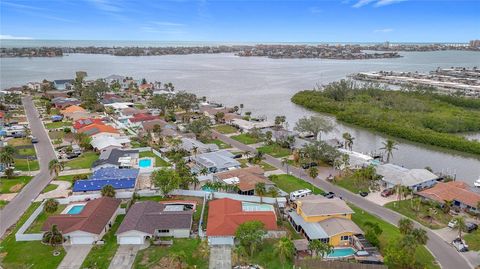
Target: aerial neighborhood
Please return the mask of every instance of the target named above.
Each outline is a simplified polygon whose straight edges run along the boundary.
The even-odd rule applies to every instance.
[[[304,117],[290,124],[280,112],[275,118],[257,117],[243,103],[230,106],[175,88],[174,84],[119,75],[91,79],[86,72],[80,71],[68,78],[31,82],[21,87],[0,91],[0,208],[2,212],[0,255],[0,268],[333,268],[440,268],[425,246],[433,243],[428,239],[435,234],[474,266],[480,247],[479,217],[480,213],[480,178],[473,187],[448,174],[425,167],[407,168],[389,161],[399,147],[395,140],[387,138],[375,154],[352,151],[355,137],[346,131],[342,137],[323,139],[334,127],[330,121],[318,116]],[[241,52],[247,56],[258,54],[276,58],[274,47],[257,47]],[[382,214],[394,214],[399,221],[391,222]],[[53,50],[51,57],[62,53]],[[21,202],[23,207],[11,208]]]

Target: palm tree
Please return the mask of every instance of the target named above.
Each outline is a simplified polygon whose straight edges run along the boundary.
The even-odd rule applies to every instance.
[[[276,187],[272,187],[268,190],[268,194],[272,197],[275,198],[279,196],[279,191]]]
[[[453,220],[455,223],[454,229],[455,228],[457,229],[459,234],[459,238],[462,239],[462,230],[463,232],[466,228],[466,224],[465,220],[463,216],[458,216],[453,219]]]
[[[396,148],[397,142],[391,139],[388,139],[385,141],[381,143],[384,145],[382,148],[379,149],[386,151],[385,152],[387,155],[387,163],[391,161],[390,160],[393,156],[393,152],[394,150],[398,150],[397,146]]]
[[[60,244],[63,243],[63,236],[59,230],[58,231],[57,225],[52,225],[50,230],[44,233],[42,240],[42,242],[46,243],[54,247],[55,247]]]
[[[58,161],[57,159],[54,159],[49,162],[49,168],[50,174],[55,174],[56,177],[58,177],[59,173],[64,169],[64,165],[63,163]]]
[[[324,257],[331,253],[333,249],[333,247],[327,243],[325,243],[317,239],[310,241],[308,247],[312,254],[313,257],[314,252],[317,257]]]
[[[44,211],[48,213],[52,213],[56,212],[58,208],[59,202],[53,199],[48,199],[45,203],[44,207]]]
[[[265,183],[261,182],[260,182],[256,184],[255,185],[254,191],[257,196],[260,196],[260,203],[264,202],[263,201],[263,197],[266,193],[266,188]]]
[[[200,175],[207,175],[209,172],[207,168],[203,167],[199,172]]]
[[[295,252],[295,248],[293,243],[290,239],[286,237],[282,237],[275,245],[275,254],[281,258],[282,264],[285,264],[285,260],[290,260],[293,256]]]
[[[197,155],[198,151],[198,147],[197,146],[193,146],[192,149],[192,153],[194,156],[195,158]]]
[[[101,193],[102,197],[115,197],[116,192],[115,191],[114,187],[111,185],[106,185],[101,189]]]
[[[347,149],[352,150],[353,146],[353,140],[355,139],[350,133],[346,132],[345,131],[342,136],[344,140],[344,145],[345,149]]]
[[[399,220],[398,224],[399,230],[401,234],[406,235],[410,233],[413,229],[413,223],[411,220],[406,218],[403,218]]]
[[[313,166],[311,166],[308,171],[309,175],[312,179],[315,179],[318,175],[318,171],[317,167]]]
[[[289,174],[289,165],[288,160],[289,162],[288,158],[282,158],[281,165],[282,163],[282,166],[286,167],[286,173]]]
[[[4,150],[0,152],[0,162],[6,164],[7,169],[11,164],[15,162],[14,161],[13,154],[7,151]]]

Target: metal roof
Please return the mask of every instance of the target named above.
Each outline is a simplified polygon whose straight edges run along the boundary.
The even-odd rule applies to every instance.
[[[288,213],[289,215],[297,225],[301,226],[310,240],[317,239],[322,239],[329,238],[328,234],[326,233],[320,224],[316,222],[312,222],[312,223],[304,221],[305,220],[294,211],[292,211]]]

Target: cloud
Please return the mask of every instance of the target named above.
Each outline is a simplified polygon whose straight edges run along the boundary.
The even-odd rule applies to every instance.
[[[369,4],[370,3],[375,1],[377,0],[359,0],[359,1],[352,6],[352,7],[357,8],[359,8]]]
[[[118,2],[114,2],[107,0],[87,0],[90,2],[98,9],[106,12],[110,12],[115,13],[120,12],[123,10],[118,4]]]
[[[405,0],[359,0],[351,7],[358,8],[368,5],[372,3],[374,7],[380,7],[389,5],[397,3],[407,1]]]
[[[392,4],[407,1],[405,0],[379,0],[376,4],[375,2],[375,6],[378,7],[390,5]]]
[[[317,7],[310,7],[309,9],[310,13],[315,14],[322,13],[323,11],[321,8]]]
[[[66,18],[57,16],[49,15],[53,13],[55,13],[50,9],[22,4],[14,3],[3,1],[0,5],[4,5],[13,9],[17,12],[20,12],[28,15],[34,17],[42,18],[52,20],[71,23],[76,21]]]
[[[13,40],[30,40],[34,38],[31,37],[26,37],[18,36],[6,35],[0,34],[0,40],[10,39]]]
[[[374,33],[388,33],[394,31],[394,29],[390,28],[386,28],[382,29],[378,29],[374,30]]]
[[[176,27],[185,26],[185,24],[170,22],[164,22],[154,21],[151,23],[159,26],[169,26]]]

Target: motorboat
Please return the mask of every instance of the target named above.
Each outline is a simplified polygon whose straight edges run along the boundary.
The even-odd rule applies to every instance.
[[[478,188],[480,188],[480,176],[479,179],[478,179],[474,182],[474,186]]]

